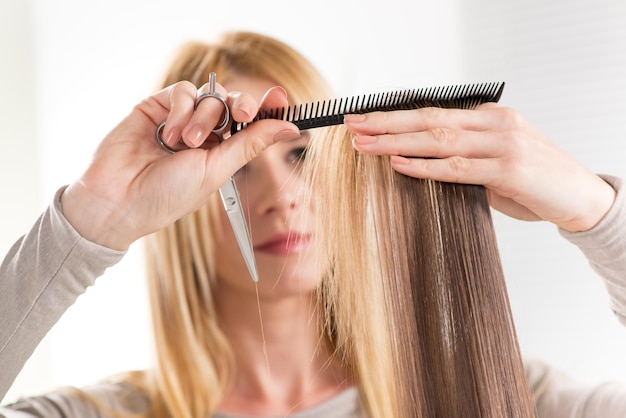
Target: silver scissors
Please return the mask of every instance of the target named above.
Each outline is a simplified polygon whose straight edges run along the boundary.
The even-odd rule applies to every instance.
[[[223,204],[230,221],[234,234],[247,267],[254,282],[258,282],[258,274],[251,240],[238,191],[233,177],[231,176],[219,189]],[[194,108],[197,109],[201,101],[207,98],[213,98],[219,100],[224,106],[224,116],[220,124],[211,131],[217,135],[220,144],[226,139],[223,134],[232,121],[229,107],[225,98],[215,91],[216,73],[212,71],[209,75],[209,89],[207,93],[203,93],[196,99]],[[162,141],[162,132],[166,122],[164,120],[157,129],[156,136],[158,142],[162,148],[171,153],[174,153],[189,148],[175,149],[170,147]]]

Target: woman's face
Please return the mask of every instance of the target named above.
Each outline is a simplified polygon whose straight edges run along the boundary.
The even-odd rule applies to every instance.
[[[305,202],[305,192],[301,171],[301,160],[309,140],[309,134],[304,132],[302,137],[296,140],[278,143],[270,147],[236,173],[234,177],[241,199],[243,209],[249,222],[249,229],[254,249],[259,278],[258,287],[260,295],[264,297],[285,297],[309,292],[315,288],[318,280],[315,271],[317,265],[314,261],[312,243],[313,208],[311,202]],[[219,286],[228,286],[241,291],[254,292],[254,287],[224,210],[220,207],[219,214],[224,236],[218,236],[216,267]],[[259,101],[264,93],[276,84],[267,81],[251,78],[241,78],[224,86],[229,91],[239,91],[251,94]]]

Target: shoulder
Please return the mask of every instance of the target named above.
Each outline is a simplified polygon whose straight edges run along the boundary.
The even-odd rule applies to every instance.
[[[102,418],[115,416],[120,413],[141,413],[149,409],[150,404],[148,396],[131,384],[121,381],[116,382],[105,382],[87,386],[79,389],[71,387],[63,388],[38,396],[23,398],[14,403],[0,409],[0,415],[7,418],[30,417],[53,418],[60,417]]]

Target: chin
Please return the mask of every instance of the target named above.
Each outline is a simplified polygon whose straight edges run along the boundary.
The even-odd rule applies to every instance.
[[[320,281],[319,276],[312,274],[314,268],[300,265],[292,266],[284,265],[270,269],[263,269],[259,266],[260,279],[258,285],[279,293],[300,294],[315,291]]]

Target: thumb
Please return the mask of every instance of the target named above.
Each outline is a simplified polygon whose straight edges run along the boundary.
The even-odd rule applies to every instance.
[[[252,123],[223,142],[218,146],[212,149],[210,153],[220,153],[214,156],[220,162],[224,173],[234,173],[270,146],[278,142],[286,141],[296,139],[300,136],[300,130],[293,124],[286,121],[270,119],[266,119]]]

